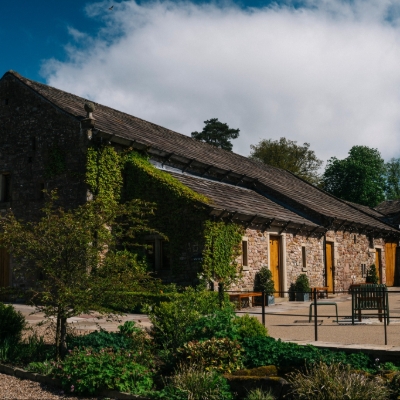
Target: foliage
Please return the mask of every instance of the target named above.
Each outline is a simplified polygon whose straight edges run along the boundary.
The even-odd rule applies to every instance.
[[[359,400],[381,400],[389,398],[389,391],[380,377],[371,378],[367,374],[356,371],[352,371],[350,366],[346,366],[340,363],[328,365],[321,362],[307,368],[304,373],[299,371],[289,374],[288,380],[292,387],[293,398],[297,399],[334,400],[350,399]]]
[[[14,344],[18,343],[21,339],[23,329],[26,327],[26,323],[25,318],[21,312],[15,310],[11,304],[7,306],[0,302],[0,345],[4,344],[5,340],[9,342],[9,344]]]
[[[42,362],[32,362],[28,364],[27,369],[28,371],[44,375],[50,375],[54,370],[56,363],[53,361],[46,360]]]
[[[198,341],[192,341],[185,343],[183,347],[178,349],[179,356],[183,363],[192,364],[206,370],[215,370],[219,372],[226,372],[230,373],[235,370],[239,370],[243,367],[242,356],[242,348],[238,341],[227,339],[229,338],[212,338],[212,339],[200,342]]]
[[[372,264],[367,271],[366,282],[369,283],[373,284],[377,284],[379,283],[379,279],[375,264]]]
[[[275,290],[274,283],[271,270],[268,267],[264,266],[256,273],[255,280],[254,290],[256,291],[260,291],[264,290],[266,296],[273,295]]]
[[[128,350],[123,350],[115,351],[112,349],[102,349],[99,351],[95,351],[90,348],[72,350],[64,360],[58,364],[54,371],[54,376],[61,379],[63,387],[70,392],[94,394],[98,391],[104,389],[113,389],[134,394],[142,394],[153,388],[153,373],[146,367],[136,363],[132,359],[132,353]]]
[[[135,241],[136,235],[148,231],[145,218],[153,209],[147,204],[137,201],[128,202],[123,205],[109,202],[105,203],[100,197],[72,210],[66,210],[55,205],[56,193],[52,191],[42,211],[43,215],[38,221],[28,222],[17,221],[11,210],[0,222],[3,244],[14,257],[21,262],[20,274],[28,281],[32,282],[31,291],[32,295],[31,302],[48,317],[56,317],[57,322],[56,337],[57,357],[65,350],[66,324],[67,318],[92,310],[107,311],[101,304],[106,304],[109,298],[118,299],[118,293],[147,287],[153,282],[146,272],[145,267],[137,261],[136,257],[124,251],[117,251],[116,248]]]
[[[323,187],[325,190],[342,199],[368,206],[374,207],[384,200],[385,180],[385,167],[384,162],[378,150],[362,146],[354,146],[350,149],[348,157],[342,160],[332,157],[328,162],[322,179]]]
[[[207,371],[196,366],[192,365],[181,365],[170,379],[168,384],[164,391],[165,398],[169,400],[232,400],[233,398],[226,379],[215,371]]]
[[[192,288],[188,287],[184,292],[174,294],[170,302],[162,302],[158,305],[148,310],[149,318],[153,325],[151,334],[155,341],[156,345],[162,348],[168,348],[173,350],[181,346],[190,339],[190,331],[187,329],[203,316],[213,313],[218,306],[218,300],[217,293],[204,290],[200,288]]]
[[[295,287],[296,292],[305,293],[311,292],[309,291],[311,290],[310,287],[309,280],[306,274],[303,273],[298,276],[296,280]]]
[[[231,128],[225,123],[220,122],[217,118],[212,118],[212,119],[204,121],[205,126],[201,132],[195,131],[191,133],[191,137],[197,140],[207,143],[216,147],[231,151],[233,146],[230,140],[238,138],[240,130]]]
[[[205,242],[203,251],[202,278],[208,281],[213,280],[218,282],[220,286],[220,296],[222,294],[224,287],[236,282],[240,277],[240,273],[237,260],[241,253],[241,243],[244,232],[244,228],[238,224],[230,223],[205,221]]]
[[[274,400],[274,398],[271,392],[265,392],[261,389],[256,389],[249,392],[245,400]]]
[[[370,357],[363,353],[354,353],[347,355],[346,353],[333,351],[326,349],[319,349],[311,345],[303,346],[293,343],[285,342],[269,337],[255,337],[251,338],[246,338],[241,341],[244,351],[244,363],[247,368],[251,368],[268,365],[275,365],[280,368],[286,369],[301,368],[306,364],[312,364],[321,361],[329,365],[333,363],[338,363],[349,364],[353,369],[368,371],[375,371],[374,366]]]
[[[303,145],[297,145],[297,142],[282,137],[278,140],[266,139],[262,140],[256,145],[251,145],[251,153],[250,158],[261,162],[265,164],[284,169],[289,171],[301,178],[308,181],[313,184],[317,184],[320,179],[318,171],[323,162],[317,158],[313,150],[309,150],[310,144],[305,142]]]
[[[263,337],[268,336],[268,330],[257,318],[253,316],[249,316],[248,314],[245,314],[241,317],[235,318],[233,321],[233,325],[237,327],[238,338],[239,342],[246,338],[257,337]]]
[[[99,350],[105,348],[112,348],[113,350],[117,350],[126,349],[130,348],[130,340],[125,336],[119,333],[109,332],[102,330],[92,332],[86,335],[76,336],[67,336],[67,348],[70,349],[78,348],[80,349],[88,347],[92,348],[94,350]]]
[[[385,174],[386,182],[386,187],[385,192],[387,200],[395,200],[400,198],[400,159],[392,158],[389,162],[385,164],[385,168],[386,172]]]

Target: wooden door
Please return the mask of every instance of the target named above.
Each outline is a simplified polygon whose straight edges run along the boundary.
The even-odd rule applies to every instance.
[[[394,286],[395,278],[395,270],[396,250],[397,244],[395,243],[386,243],[385,245],[385,249],[386,271],[386,285],[389,286]]]
[[[274,288],[276,293],[274,294],[275,298],[280,296],[281,284],[281,279],[280,256],[280,237],[270,236],[270,269],[272,273],[272,277],[274,281]]]
[[[5,248],[0,248],[0,287],[9,287],[10,267],[10,258],[8,253]]]
[[[381,249],[375,249],[375,264],[377,275],[378,275],[379,283],[382,284],[382,274],[381,255]]]
[[[326,249],[325,253],[326,259],[325,266],[326,264],[326,272],[325,270],[326,278],[326,285],[329,289],[328,290],[329,292],[333,292],[334,286],[333,288],[334,276],[334,252],[333,243],[327,242],[326,243]]]

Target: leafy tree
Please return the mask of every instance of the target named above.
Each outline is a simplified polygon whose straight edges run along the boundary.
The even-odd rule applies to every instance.
[[[395,200],[400,198],[400,159],[393,158],[385,165],[386,169],[386,198],[389,200]]]
[[[302,145],[298,145],[296,141],[289,140],[283,137],[278,140],[266,139],[262,140],[256,145],[251,145],[251,151],[250,158],[272,166],[287,170],[299,177],[308,181],[313,184],[317,184],[320,179],[318,172],[319,169],[323,163],[323,161],[318,159],[315,154],[314,151],[309,149],[310,145],[309,143],[305,143]]]
[[[340,160],[335,157],[329,158],[323,177],[323,186],[325,190],[340,198],[360,204],[373,207],[384,200],[385,178],[385,167],[384,162],[378,150],[364,146],[353,146],[350,150],[347,158]]]
[[[44,215],[36,222],[18,221],[11,211],[0,222],[2,243],[20,263],[20,269],[16,271],[30,284],[31,302],[48,317],[56,317],[56,358],[62,356],[66,349],[66,332],[67,318],[94,311],[103,313],[111,311],[103,304],[118,303],[119,294],[126,301],[123,292],[137,290],[155,283],[146,272],[146,265],[127,249],[134,244],[136,236],[147,231],[145,216],[152,213],[152,206],[136,200],[123,204],[98,198],[71,210],[67,210],[56,206],[57,194],[52,191],[42,211]]]
[[[217,118],[212,118],[212,119],[204,121],[205,125],[201,133],[196,131],[191,133],[192,138],[212,145],[226,150],[232,151],[232,144],[229,140],[238,138],[240,130],[231,128],[225,123],[220,122]]]

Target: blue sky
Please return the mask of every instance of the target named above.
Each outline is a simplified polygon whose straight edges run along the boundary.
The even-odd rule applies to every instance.
[[[276,2],[258,0],[209,2],[189,1],[84,1],[16,0],[7,4],[0,15],[0,75],[12,68],[25,76],[107,105],[185,134],[202,129],[204,120],[215,118],[241,130],[239,139],[234,141],[234,151],[247,156],[253,145],[264,139],[278,139],[283,136],[301,143],[308,142],[319,158],[325,161],[332,156],[343,158],[353,145],[364,145],[377,148],[386,160],[400,155],[400,0],[288,0]],[[107,9],[114,4],[113,12]]]

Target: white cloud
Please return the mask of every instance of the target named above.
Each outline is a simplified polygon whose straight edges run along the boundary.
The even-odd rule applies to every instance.
[[[355,0],[349,3],[342,0],[308,0],[306,6],[300,9],[276,5],[261,9],[243,10],[234,5],[197,5],[185,2],[151,2],[139,6],[133,1],[115,3],[113,12],[108,11],[109,2],[94,3],[86,10],[92,18],[104,18],[104,28],[94,36],[86,38],[86,45],[67,44],[68,62],[49,60],[44,63],[43,73],[49,84],[189,135],[193,131],[202,129],[204,120],[215,117],[233,127],[242,129],[240,138],[234,141],[234,151],[248,156],[251,145],[263,138],[277,139],[283,136],[301,143],[309,141],[319,157],[325,160],[332,156],[345,157],[350,147],[357,144],[378,148],[386,159],[400,156],[400,29],[397,18],[400,0]],[[70,29],[73,39],[85,39],[80,32]]]

